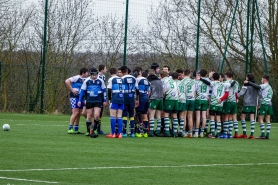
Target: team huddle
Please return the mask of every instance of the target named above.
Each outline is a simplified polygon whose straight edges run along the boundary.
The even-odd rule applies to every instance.
[[[84,68],[80,69],[80,74],[70,78],[65,81],[67,87],[71,90],[70,97],[70,101],[72,112],[68,133],[80,133],[79,128],[80,115],[83,114],[86,119],[87,131],[85,135],[95,138],[100,134],[104,134],[101,129],[101,119],[103,107],[109,104],[111,130],[110,134],[106,135],[107,138],[164,137],[181,137],[196,138],[200,137],[217,138],[245,138],[254,139],[255,124],[255,120],[258,114],[258,121],[260,125],[261,135],[255,139],[269,139],[269,136],[271,127],[270,118],[273,113],[271,100],[274,92],[269,84],[269,75],[264,75],[261,80],[262,84],[256,84],[252,73],[247,74],[241,90],[239,84],[234,78],[233,72],[228,71],[224,74],[218,73],[212,70],[209,73],[204,69],[192,72],[187,69],[179,69],[171,73],[169,66],[163,66],[161,72],[158,63],[153,63],[150,69],[143,71],[141,67],[135,67],[132,72],[127,66],[123,66],[117,69],[113,67],[109,69],[111,77],[108,81],[107,86],[105,77],[106,69],[105,65],[99,65],[99,71],[95,68],[88,69]],[[238,134],[238,125],[237,116],[238,112],[237,105],[240,96],[243,96],[243,107],[241,113],[242,134]],[[245,117],[249,114],[251,134],[247,136]],[[266,123],[266,129],[265,131],[264,119]]]

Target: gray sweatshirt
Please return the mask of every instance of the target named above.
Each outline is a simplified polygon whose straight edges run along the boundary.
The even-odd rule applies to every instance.
[[[159,100],[163,99],[163,87],[162,82],[158,77],[154,75],[150,75],[148,78],[148,79],[150,83],[150,95],[149,99]]]
[[[244,85],[246,86],[242,86],[242,88],[240,92],[238,93],[238,97],[243,96],[244,96],[243,106],[257,106],[257,101],[259,90],[259,89],[254,87],[250,85]]]

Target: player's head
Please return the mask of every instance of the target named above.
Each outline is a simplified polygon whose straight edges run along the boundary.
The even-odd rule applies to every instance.
[[[266,73],[265,76],[264,74],[261,81],[264,85],[264,83],[268,83],[269,81],[269,77]]]
[[[142,75],[142,67],[138,66],[134,68],[133,72],[133,76],[137,78],[139,75]]]
[[[127,75],[128,73],[128,67],[126,66],[122,66],[120,69],[123,75]]]
[[[173,80],[178,80],[178,78],[179,74],[177,72],[173,72],[172,75],[171,75]]]
[[[117,73],[117,69],[115,67],[111,67],[109,71],[110,73],[110,75],[116,75]]]
[[[185,77],[190,77],[191,73],[192,72],[188,69],[185,69],[184,72]]]
[[[168,77],[169,74],[165,71],[161,71],[160,74],[161,78]]]
[[[84,78],[88,76],[88,69],[86,68],[82,68],[81,67],[79,75],[80,74],[83,78],[84,76]]]
[[[164,66],[163,67],[163,71],[167,72],[169,76],[170,72],[170,67],[166,65]]]
[[[122,77],[123,75],[120,67],[119,69],[118,67],[117,76]]]
[[[90,74],[92,78],[92,79],[96,79],[98,75],[98,70],[96,68],[92,67],[91,69],[90,67]]]
[[[193,72],[193,75],[195,79],[196,80],[200,80],[200,71],[198,70],[199,71],[195,71],[195,77]]]
[[[219,81],[222,82],[224,81],[225,77],[226,76],[222,73],[219,73]]]
[[[219,73],[215,73],[217,72],[213,73],[212,77],[214,81],[219,81],[220,77]]]
[[[178,74],[178,80],[182,80],[184,77],[184,71],[181,69],[177,69],[176,71]]]
[[[143,73],[142,71],[142,76],[146,78],[148,77],[148,72],[144,71]]]
[[[209,74],[209,78],[212,78],[213,74],[216,72],[213,68],[212,70],[210,70]]]
[[[153,69],[149,69],[148,71],[148,75],[156,75],[155,70]]]
[[[153,64],[152,62],[151,69],[153,69],[157,75],[158,74],[159,74],[160,71],[159,64],[154,62]]]
[[[205,76],[206,78],[207,72],[207,71],[208,70],[202,69],[200,71],[200,76],[204,78]]]
[[[225,79],[233,79],[234,75],[232,71],[227,71],[225,75]]]
[[[246,80],[249,81],[254,82],[255,81],[254,78],[254,74],[252,73],[248,73],[246,76]]]
[[[104,74],[105,74],[107,70],[105,65],[104,64],[100,64],[99,67],[99,72],[103,73]]]

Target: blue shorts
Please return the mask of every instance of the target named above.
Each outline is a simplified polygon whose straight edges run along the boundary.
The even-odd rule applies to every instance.
[[[82,100],[80,108],[78,105],[79,98],[77,97],[72,97],[69,99],[70,103],[70,107],[71,109],[76,108],[83,109],[84,103]]]
[[[128,117],[126,116],[133,117],[134,117],[134,114],[135,104],[124,104],[123,117]]]
[[[110,109],[117,110],[124,110],[124,104],[122,104],[110,103]]]
[[[139,102],[139,106],[137,107],[136,108],[136,112],[139,112],[143,114],[147,114],[149,107],[149,102]]]

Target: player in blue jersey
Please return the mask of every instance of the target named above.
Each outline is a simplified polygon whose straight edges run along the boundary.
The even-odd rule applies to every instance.
[[[134,72],[134,76],[137,76],[136,80],[138,85],[139,97],[139,104],[137,108],[136,106],[136,116],[138,121],[136,128],[136,132],[135,136],[140,138],[143,137],[148,137],[148,124],[149,124],[147,115],[149,107],[149,99],[150,87],[150,83],[146,78],[142,76],[142,68],[139,66],[138,66],[132,71]],[[144,133],[142,136],[140,129],[140,125],[142,122],[143,120],[143,129]]]
[[[70,122],[69,126],[68,131],[69,134],[74,133],[80,134],[79,127],[80,116],[84,105],[83,101],[82,100],[80,108],[77,104],[78,104],[79,92],[82,85],[88,75],[88,69],[86,68],[81,68],[80,71],[79,75],[74,76],[69,78],[65,81],[65,83],[67,87],[70,91],[70,97],[69,102],[70,100],[70,106],[72,110],[72,114],[70,118]]]
[[[106,87],[103,80],[98,78],[97,79],[98,73],[97,69],[91,67],[90,72],[91,76],[85,80],[81,87],[81,90],[79,95],[79,99],[78,106],[81,106],[83,97],[85,93],[87,94],[86,101],[86,107],[87,115],[86,124],[91,126],[90,136],[95,139],[98,135],[96,131],[97,128],[99,123],[99,119],[101,108],[101,107],[106,105]],[[94,124],[92,124],[92,117],[94,117]]]
[[[134,130],[135,123],[134,120],[134,108],[138,106],[139,103],[137,94],[138,94],[138,85],[134,76],[128,74],[128,70],[127,66],[122,66],[121,69],[123,75],[122,80],[123,78],[124,92],[124,105],[125,103],[123,114],[123,137],[127,137],[126,129],[127,123],[127,116],[129,116],[130,124],[131,137],[133,138],[135,137]],[[136,102],[135,100],[136,97]]]
[[[106,79],[105,74],[107,70],[106,66],[104,64],[100,64],[99,67],[99,71],[98,78],[102,79],[106,85]],[[105,134],[101,129],[101,124],[103,109],[103,108],[102,106],[100,114],[99,125],[97,129],[98,134]]]
[[[110,118],[111,128],[111,132],[110,134],[105,137],[107,138],[122,138],[122,122],[123,124],[122,117],[122,113],[124,109],[124,90],[123,81],[121,77],[116,76],[117,70],[116,68],[112,67],[110,70],[111,77],[108,81],[108,87],[107,85],[108,92],[108,96],[110,107]],[[118,125],[118,129],[116,134],[116,132],[116,121]]]

